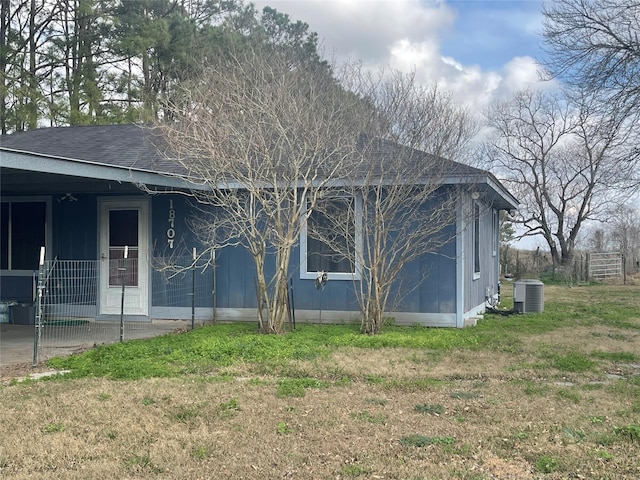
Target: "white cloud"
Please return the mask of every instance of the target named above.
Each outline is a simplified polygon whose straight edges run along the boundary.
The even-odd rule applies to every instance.
[[[267,5],[289,14],[293,20],[300,20],[309,24],[311,29],[317,32],[321,38],[327,55],[335,54],[340,59],[357,59],[369,63],[387,63],[390,50],[397,41],[405,39],[412,43],[433,40],[437,40],[439,31],[452,25],[454,18],[454,12],[443,2],[424,2],[417,0],[340,0],[288,0],[265,1],[261,0],[254,2],[259,9]]]
[[[480,56],[473,64],[464,64],[458,59],[442,55],[442,41],[467,40],[464,34],[446,36],[454,30],[457,15],[464,14],[464,3],[455,8],[443,1],[399,0],[390,1],[384,0],[276,0],[254,2],[260,10],[266,4],[290,15],[293,20],[301,20],[309,24],[310,29],[318,33],[326,56],[335,57],[338,62],[346,60],[360,61],[364,67],[373,70],[390,67],[407,72],[415,71],[417,78],[425,83],[438,82],[442,88],[450,90],[458,101],[467,105],[478,113],[482,112],[492,99],[510,94],[522,88],[546,87],[538,83],[538,67],[536,61],[529,55],[514,56],[500,68],[486,69]],[[512,29],[523,28],[529,33],[536,31],[541,17],[517,16],[509,18]],[[505,21],[498,12],[491,12],[491,4],[487,3],[479,22],[495,17],[501,22]],[[483,33],[487,31],[487,25],[478,25],[483,27]],[[480,53],[483,45],[475,45]],[[470,33],[467,38],[475,38]],[[465,46],[466,50],[475,46]]]
[[[509,93],[513,93],[519,90],[528,89],[544,88],[545,84],[540,81],[540,74],[541,68],[537,61],[530,57],[527,56],[523,57],[515,57],[503,67],[504,81],[504,89]]]

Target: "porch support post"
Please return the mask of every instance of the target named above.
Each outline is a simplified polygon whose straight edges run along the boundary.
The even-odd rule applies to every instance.
[[[42,299],[45,286],[44,268],[45,248],[43,245],[40,250],[40,252],[38,282],[36,294],[36,312],[35,323],[34,342],[32,366],[35,367],[38,362],[38,352],[42,331]]]

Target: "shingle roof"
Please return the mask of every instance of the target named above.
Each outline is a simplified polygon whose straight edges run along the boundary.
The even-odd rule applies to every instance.
[[[136,124],[119,124],[117,125],[99,125],[46,128],[0,136],[0,148],[27,153],[105,165],[115,166],[144,171],[180,174],[185,172],[177,163],[165,160],[159,152],[157,146],[162,144],[161,137],[152,130]]]
[[[375,163],[379,168],[386,169],[393,168],[394,164],[399,164],[413,172],[420,172],[424,174],[431,172],[448,176],[469,177],[486,176],[488,172],[462,163],[457,162],[419,150],[401,145],[391,141],[368,137],[367,135],[361,133],[358,143],[358,148],[361,155],[364,151],[364,157]],[[414,165],[420,165],[423,167],[410,168]],[[369,164],[364,168],[370,168]],[[416,178],[412,180],[420,180]]]
[[[164,143],[160,133],[144,126],[132,124],[119,124],[115,125],[99,125],[46,128],[0,136],[0,148],[46,156],[161,173],[184,173],[183,169],[174,162],[164,157],[158,150]],[[448,174],[465,175],[475,175],[487,173],[482,170],[460,163],[452,161],[387,141],[370,141],[364,134],[359,141],[360,146],[367,145],[368,154],[382,160],[392,160],[402,156],[411,157],[412,161],[436,165]]]
[[[179,163],[168,158],[160,152],[166,145],[159,131],[140,125],[128,124],[44,128],[0,136],[0,150],[12,152],[111,167],[115,167],[161,175],[185,175],[186,171]],[[362,136],[358,144],[367,148],[367,158],[378,165],[382,172],[394,166],[394,159],[409,158],[411,162],[424,162],[433,166],[433,170],[450,179],[457,179],[465,183],[478,183],[491,184],[491,188],[503,199],[505,205],[514,206],[516,201],[494,176],[486,171],[383,140],[370,141],[366,136]]]

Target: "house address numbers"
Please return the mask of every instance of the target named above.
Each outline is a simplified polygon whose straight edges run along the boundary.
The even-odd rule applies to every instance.
[[[168,222],[168,227],[166,232],[167,238],[167,242],[170,249],[174,249],[175,227],[175,211],[173,203],[173,199],[169,199]]]

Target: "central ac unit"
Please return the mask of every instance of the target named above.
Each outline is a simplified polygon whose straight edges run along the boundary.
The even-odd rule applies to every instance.
[[[526,279],[515,281],[514,284],[514,309],[521,313],[525,313],[542,312],[544,309],[544,285],[540,280]]]

